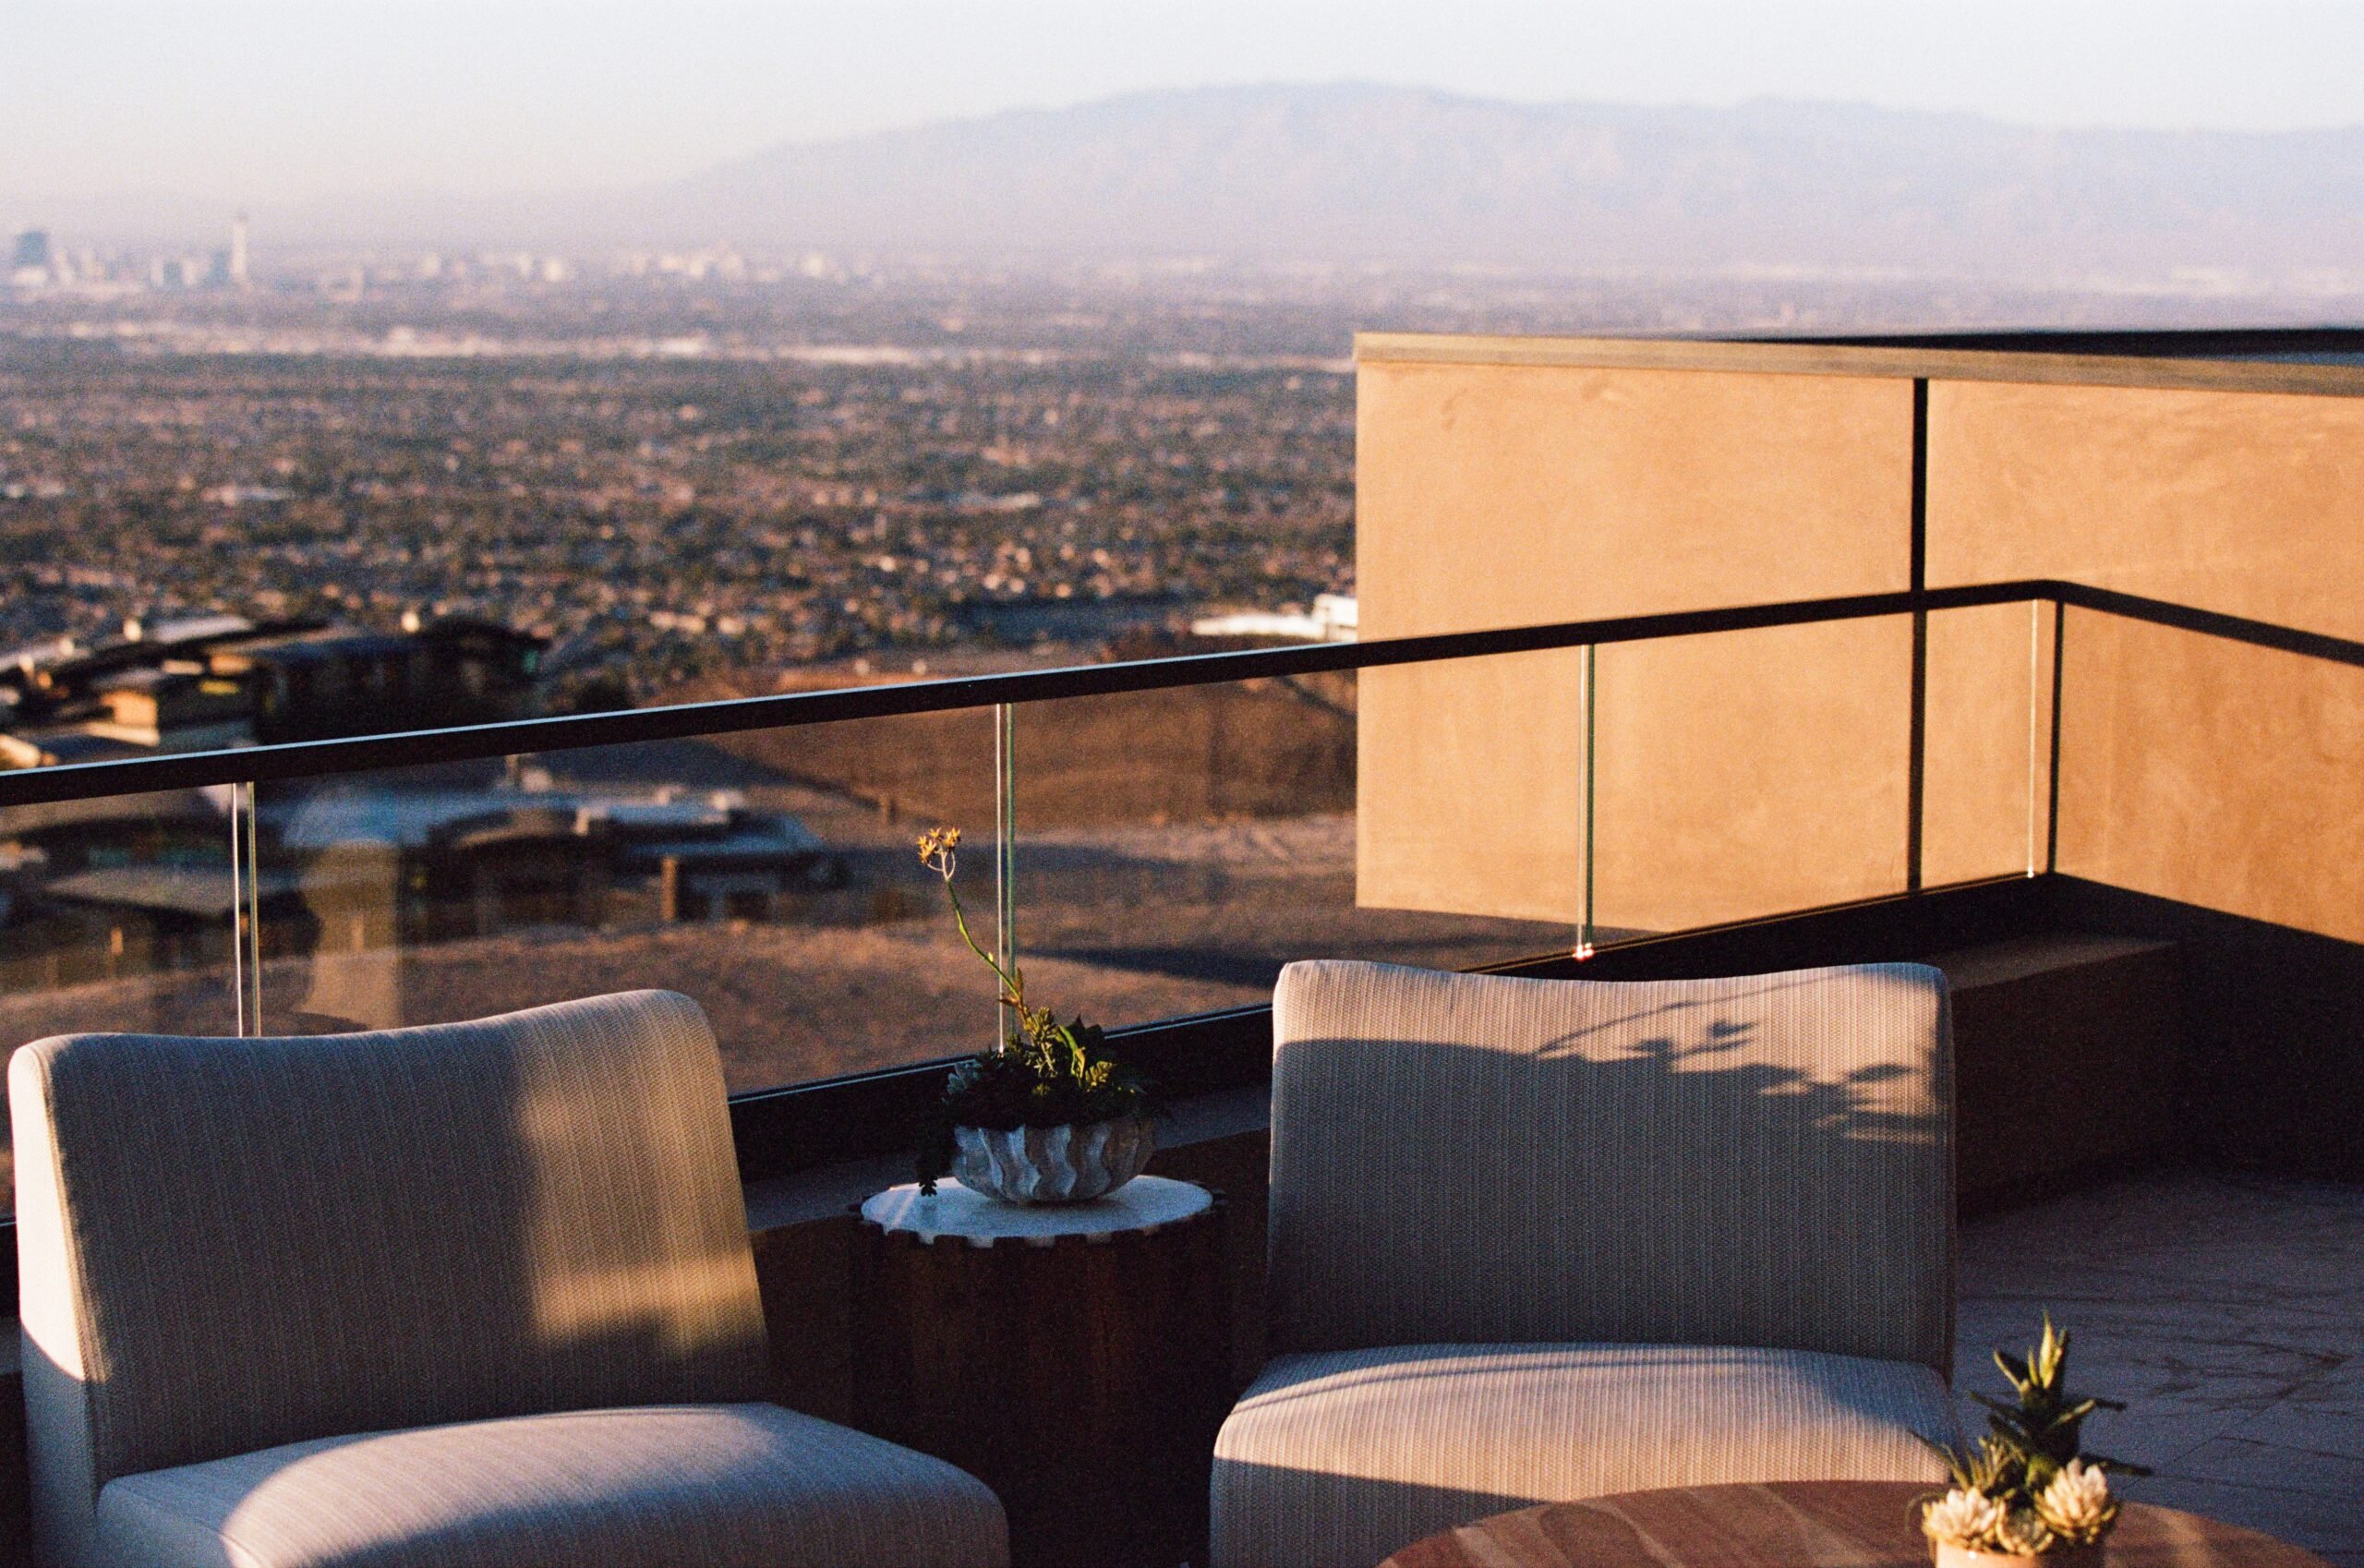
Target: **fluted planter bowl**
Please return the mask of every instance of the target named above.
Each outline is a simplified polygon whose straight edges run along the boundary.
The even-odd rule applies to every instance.
[[[1004,1201],[1024,1204],[1087,1202],[1114,1191],[1140,1174],[1154,1149],[1153,1125],[1146,1118],[1118,1118],[1091,1124],[997,1130],[967,1126],[954,1128],[956,1152],[952,1175],[969,1188]]]
[[[2039,1554],[2008,1554],[1974,1550],[1949,1544],[1936,1544],[1936,1568],[2101,1568],[2105,1555],[2103,1546],[2096,1544],[2062,1547]]]

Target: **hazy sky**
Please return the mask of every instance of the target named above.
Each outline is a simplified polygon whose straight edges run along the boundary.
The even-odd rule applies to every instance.
[[[336,191],[444,188],[483,193],[630,182],[669,175],[767,145],[1021,105],[1055,105],[1146,87],[1248,81],[1369,79],[1520,99],[1722,103],[1766,95],[1980,112],[2024,123],[2267,128],[2364,123],[2364,0],[1880,0],[1880,4],[1720,0],[0,0],[0,197],[68,199],[171,191],[259,204]]]

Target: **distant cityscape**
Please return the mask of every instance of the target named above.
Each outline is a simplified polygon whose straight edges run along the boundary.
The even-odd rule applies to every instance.
[[[241,214],[230,223],[226,244],[204,252],[149,253],[102,252],[87,245],[70,252],[54,241],[50,231],[36,228],[18,231],[11,246],[7,283],[16,291],[66,291],[102,297],[140,288],[161,291],[243,288],[250,283],[247,220]]]
[[[1317,597],[1352,596],[1352,389],[1339,332],[1329,356],[1257,349],[1259,336],[1311,337],[1291,306],[853,271],[811,258],[792,269],[754,269],[730,252],[629,257],[601,273],[556,257],[420,257],[310,270],[257,263],[241,221],[204,257],[98,254],[31,230],[16,236],[0,347],[0,662],[30,665],[119,640],[124,623],[226,616],[375,631],[464,619],[508,627],[538,642],[544,700],[560,708],[652,701],[702,676],[872,657],[917,664],[947,649],[1092,651],[1123,635],[1182,633],[1197,620],[1243,612],[1310,626]]]
[[[758,263],[723,247],[589,259],[524,251],[306,257],[260,244],[239,220],[206,247],[106,250],[30,229],[13,237],[0,304],[0,766],[36,767],[1057,659],[1354,635],[1351,312],[1321,289],[1164,271],[1056,281],[800,255]],[[938,940],[899,813],[957,809],[978,775],[967,752],[851,726],[770,740],[402,772],[261,790],[250,819],[259,944],[273,1020],[308,1029],[395,1023],[423,1008],[497,1009],[557,971],[553,941],[608,970],[664,952],[669,984],[704,965],[719,996],[774,930],[863,983],[886,963],[871,946]],[[210,1028],[237,929],[223,792],[187,791],[0,814],[0,988],[35,1009],[84,985],[129,987],[154,1019]],[[1067,747],[1107,755],[1092,807],[1161,821],[1175,803],[1219,817],[1272,804],[1211,762],[1224,745],[1290,758],[1290,803],[1330,813],[1290,840],[1292,887],[1312,874],[1350,919],[1338,804],[1352,731],[1351,685],[1198,693],[1158,709],[1171,759],[1107,713],[1060,714]],[[770,1010],[716,1006],[742,1087],[903,1059],[915,1046],[899,1014],[862,1042],[783,1037]],[[1152,1012],[1231,1001],[1229,980],[1152,974],[1122,977]],[[1106,903],[1104,853],[1063,862],[1076,909]],[[938,1037],[970,1013],[949,989],[928,1026]],[[512,962],[518,941],[543,945],[530,974]]]
[[[326,296],[359,296],[370,291],[413,283],[464,283],[473,279],[561,284],[597,276],[644,278],[653,276],[775,283],[790,279],[848,281],[848,270],[818,252],[756,268],[735,249],[723,246],[688,251],[623,251],[592,264],[570,256],[525,250],[487,250],[459,255],[428,248],[404,256],[331,259],[292,273],[283,268],[271,282],[278,290],[308,285]],[[21,296],[107,299],[138,294],[243,290],[255,285],[248,220],[242,214],[230,220],[223,241],[209,247],[166,248],[64,244],[45,228],[26,228],[14,234],[6,283]]]
[[[1360,326],[1474,332],[1803,332],[1896,325],[2109,324],[2124,320],[2124,296],[1873,273],[1558,274],[1507,270],[1105,259],[1030,268],[711,244],[696,247],[321,249],[277,242],[229,211],[211,234],[143,247],[29,225],[11,236],[0,302],[0,664],[105,645],[126,623],[221,616],[391,633],[404,621],[475,621],[513,629],[544,649],[539,700],[560,709],[659,701],[725,675],[741,691],[823,664],[908,670],[950,656],[1083,657],[1236,615],[1330,635],[1317,602],[1354,597],[1352,332]],[[2202,296],[2150,298],[2151,324],[2210,324],[2225,307]]]
[[[282,234],[271,214],[139,218],[88,232],[25,211],[0,246],[0,766],[30,767],[972,670],[1357,634],[1355,331],[1716,334],[2333,320],[2358,296],[2351,269],[2287,279],[2239,266],[1922,270],[1846,250],[1862,227],[1815,192],[1773,188],[1752,232],[1830,236],[1835,248],[1780,265],[1698,261],[1687,225],[1725,228],[1717,193],[1695,189],[1650,241],[1689,259],[1521,263],[1524,247],[1615,239],[1616,183],[1530,224],[1525,175],[1450,210],[1371,208],[1372,233],[1420,241],[1387,262],[1320,228],[1331,163],[1201,169],[1151,216],[1228,212],[1236,230],[1324,239],[1297,258],[1144,245],[1070,175],[1129,163],[1026,123],[1032,160],[984,159],[943,189],[886,191],[861,150],[790,153],[640,227],[524,223],[539,241],[361,243]],[[714,1015],[739,1089],[923,1060],[989,1025],[910,850],[910,823],[992,819],[995,742],[974,713],[873,720],[266,785],[89,800],[0,812],[0,994],[20,1039],[85,1025],[92,1007],[160,1031],[226,1031],[244,972],[272,1027],[337,1029],[470,1016],[638,981],[692,990]],[[1453,968],[1563,945],[1554,925],[1364,908],[1357,875],[1358,682],[1343,676],[1044,704],[1024,715],[1021,781],[1029,967],[1096,1019],[1155,1019],[1257,1000],[1291,950],[1359,951]],[[1035,202],[1030,256],[883,243],[902,214],[1005,213],[1004,165]],[[879,211],[792,244],[806,187],[837,160],[859,175],[816,185]],[[1333,150],[1367,151],[1357,94],[1317,94]],[[1388,157],[1426,158],[1443,107],[1390,102],[1426,117]],[[1521,111],[1488,112],[1513,152],[1553,127]],[[1180,126],[1237,117],[1225,100],[1167,104]],[[1491,235],[1502,261],[1419,261]],[[1370,188],[1438,191],[1380,159]],[[1759,127],[1701,130],[1770,158]],[[779,986],[834,1000],[783,1020]],[[715,213],[770,214],[773,232],[719,226]],[[2002,255],[1990,227],[1954,236],[1966,251]]]

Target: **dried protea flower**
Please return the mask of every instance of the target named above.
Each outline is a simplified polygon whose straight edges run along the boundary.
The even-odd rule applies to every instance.
[[[2007,1514],[1994,1530],[1991,1538],[1995,1550],[2010,1555],[2032,1555],[2043,1553],[2058,1544],[2044,1520],[2032,1509],[2019,1509]]]
[[[2115,1523],[2120,1507],[2110,1492],[2105,1472],[2099,1466],[2089,1466],[2081,1459],[2073,1459],[2032,1499],[2035,1512],[2053,1533],[2073,1543],[2097,1542]]]
[[[1935,1542],[1974,1550],[1989,1543],[2007,1517],[2001,1502],[1974,1489],[1954,1489],[1942,1499],[1929,1503],[1924,1511],[1922,1526],[1924,1534]]]

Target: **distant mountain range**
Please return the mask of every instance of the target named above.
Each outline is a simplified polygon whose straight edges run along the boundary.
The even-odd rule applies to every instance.
[[[1391,264],[1550,271],[1954,277],[2087,289],[2160,282],[2364,294],[2364,127],[2267,134],[2020,127],[1977,117],[1776,101],[1723,108],[1511,103],[1417,90],[1347,84],[1233,87],[1140,93],[1065,109],[1021,111],[766,151],[668,185],[482,203],[415,195],[256,212],[258,236],[388,243],[677,246],[727,243],[743,249],[999,262],[1189,257],[1257,263]]]
[[[1342,85],[1221,88],[1138,94],[1063,110],[1020,112],[765,151],[672,186],[604,200],[573,214],[604,228],[735,243],[968,258],[1194,256],[1260,261],[1707,271],[1753,269],[1962,275],[2075,284],[2213,269],[2364,291],[2364,127],[2274,134],[2021,128],[1972,116],[1770,101],[1721,109],[1509,103],[1405,89]]]

